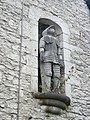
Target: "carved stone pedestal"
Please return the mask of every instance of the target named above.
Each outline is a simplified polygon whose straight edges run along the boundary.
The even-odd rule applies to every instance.
[[[45,112],[50,113],[56,114],[60,114],[60,110],[63,109],[61,110],[66,110],[67,108],[70,104],[70,98],[68,97],[64,94],[60,94],[49,92],[45,93],[34,93],[33,96],[34,98],[39,99],[40,99],[39,104],[41,105],[48,106],[45,108]]]

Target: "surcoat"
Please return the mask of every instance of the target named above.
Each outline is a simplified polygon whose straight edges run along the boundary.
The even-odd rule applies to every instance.
[[[40,41],[40,48],[43,48],[44,50],[44,61],[42,62],[49,62],[59,64],[60,63],[59,58],[59,51],[60,47],[59,42],[55,37],[48,35],[46,35],[42,37]]]

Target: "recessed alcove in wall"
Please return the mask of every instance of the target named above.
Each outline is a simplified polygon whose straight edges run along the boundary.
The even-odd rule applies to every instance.
[[[67,56],[66,53],[67,55],[66,48],[66,42],[68,45],[68,39],[70,34],[67,24],[61,19],[60,18],[49,13],[48,14],[44,14],[43,10],[38,17],[36,22],[39,24],[37,24],[38,32],[38,40],[37,38],[38,42],[38,82],[37,80],[38,84],[38,91],[33,94],[33,97],[37,99],[40,99],[41,102],[39,103],[42,107],[42,105],[46,106],[45,108],[45,112],[49,113],[58,114],[60,115],[61,111],[61,109],[64,110],[68,109],[67,108],[70,104],[71,92],[71,88],[69,82],[68,84],[66,80],[64,83],[64,86],[62,90],[62,92],[60,89],[60,93],[51,91],[52,92],[43,92],[42,87],[42,83],[40,71],[40,54],[39,50],[40,46],[39,47],[40,38],[42,37],[42,33],[48,26],[53,25],[55,26],[56,33],[56,37],[59,41],[61,43],[59,43],[60,45],[62,57],[62,61],[64,64],[64,65],[61,69],[61,71],[60,71],[65,81],[66,78],[67,80],[68,64],[69,58],[65,57]]]
[[[39,47],[40,49],[39,44],[41,36],[42,38],[42,33],[45,29],[51,25],[54,25],[56,30],[56,38],[59,40],[61,52],[60,54],[62,55],[62,61],[64,64],[64,59],[63,46],[63,32],[61,27],[57,24],[51,20],[49,19],[41,18],[40,20],[39,18],[38,25],[38,91],[41,92],[42,92],[42,86],[41,88],[42,84],[41,78],[40,67],[40,54],[39,50],[40,52]],[[62,67],[60,67],[61,78],[63,75],[64,77],[64,66]]]

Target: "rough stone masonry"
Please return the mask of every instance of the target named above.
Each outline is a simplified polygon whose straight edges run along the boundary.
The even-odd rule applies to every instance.
[[[20,105],[19,110],[19,120],[76,120],[90,120],[90,40],[90,30],[89,11],[84,1],[85,0],[22,0],[0,0],[0,120],[17,120],[18,113],[17,108],[18,110],[18,82],[20,79],[20,89],[19,100],[20,98],[19,105]],[[64,46],[66,61],[65,59],[66,67],[66,75],[70,77],[67,81],[69,85],[68,92],[71,98],[71,103],[70,107],[68,107],[66,111],[61,111],[61,115],[46,114],[43,110],[43,107],[39,106],[37,100],[32,97],[32,92],[37,91],[38,82],[38,20],[41,18],[45,18],[46,16],[52,18],[51,20],[54,21],[53,18],[57,18],[58,22],[60,20],[64,21],[67,25],[70,33],[68,37],[68,42],[64,40]],[[62,21],[61,23],[62,28],[66,29]],[[23,16],[22,13],[22,1],[23,3]],[[22,45],[21,42],[21,32],[22,34]],[[74,70],[72,72],[71,69],[73,66]],[[21,55],[21,64],[20,62],[20,54]],[[20,69],[20,64],[22,65]],[[64,37],[67,38],[67,35]]]

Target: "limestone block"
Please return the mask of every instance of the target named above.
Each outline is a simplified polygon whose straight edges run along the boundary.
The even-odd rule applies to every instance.
[[[5,0],[5,2],[13,6],[16,5],[14,4],[16,3],[11,0]]]
[[[13,109],[17,109],[17,103],[14,103],[13,101],[13,103],[10,101],[7,102],[8,106],[6,106]]]
[[[38,40],[38,23],[36,24],[33,23],[33,24],[29,21],[23,20],[23,36],[29,37],[34,40]],[[21,27],[22,25],[20,21],[19,26],[19,34],[21,34]]]
[[[29,48],[32,55],[38,56],[38,42],[33,40],[31,41],[30,42]]]
[[[67,49],[64,49],[64,60],[69,62],[71,60],[71,56],[69,55],[71,55],[71,51]]]
[[[33,57],[28,57],[27,60],[27,65],[28,65],[32,67],[38,68],[38,57],[32,56]]]
[[[0,70],[0,82],[2,82],[2,72]]]
[[[33,92],[38,92],[38,77],[36,77],[32,76],[31,78],[31,82],[30,91]]]
[[[9,25],[12,29],[16,29],[17,28],[17,24],[16,21],[15,21],[12,19],[10,19],[8,25],[9,23]]]
[[[7,58],[8,57],[18,62],[19,60],[19,55],[15,52],[16,53],[8,52],[7,54]]]
[[[22,73],[27,73],[29,75],[33,75],[38,76],[38,69],[36,68],[34,68],[28,65],[29,66],[25,65],[22,67]]]
[[[29,13],[29,5],[26,5],[24,1],[23,2],[23,15],[26,17],[28,17]]]
[[[18,78],[15,78],[15,76],[12,80],[12,81],[14,85],[18,85]]]
[[[75,85],[79,87],[80,87],[80,81],[78,80],[79,79],[75,77],[77,76],[72,76],[68,77],[71,78],[67,80],[66,83],[71,85]],[[82,93],[82,95],[83,95],[83,94]]]
[[[15,6],[19,8],[20,10],[22,7],[22,1],[24,0],[15,0]]]
[[[35,21],[39,21],[37,20],[41,17],[42,13],[42,10],[39,8],[37,8],[33,6],[31,6],[29,10],[29,18]]]
[[[38,5],[38,1],[36,0],[27,0],[27,3],[29,3],[33,5],[37,5],[36,6]]]
[[[63,42],[65,42],[69,44],[69,40],[70,36],[66,34],[61,35],[63,36]]]
[[[66,49],[73,51],[77,49],[77,47],[70,44],[66,42],[63,42],[63,47]]]
[[[68,96],[72,101],[71,92],[71,85],[66,82],[65,83],[65,92],[66,96]]]
[[[68,75],[73,75],[75,71],[75,66],[76,65],[70,62],[66,61],[64,62],[65,66],[65,73]],[[74,69],[73,68],[74,71],[72,71],[72,66]],[[70,71],[71,71],[71,72],[70,73]]]

